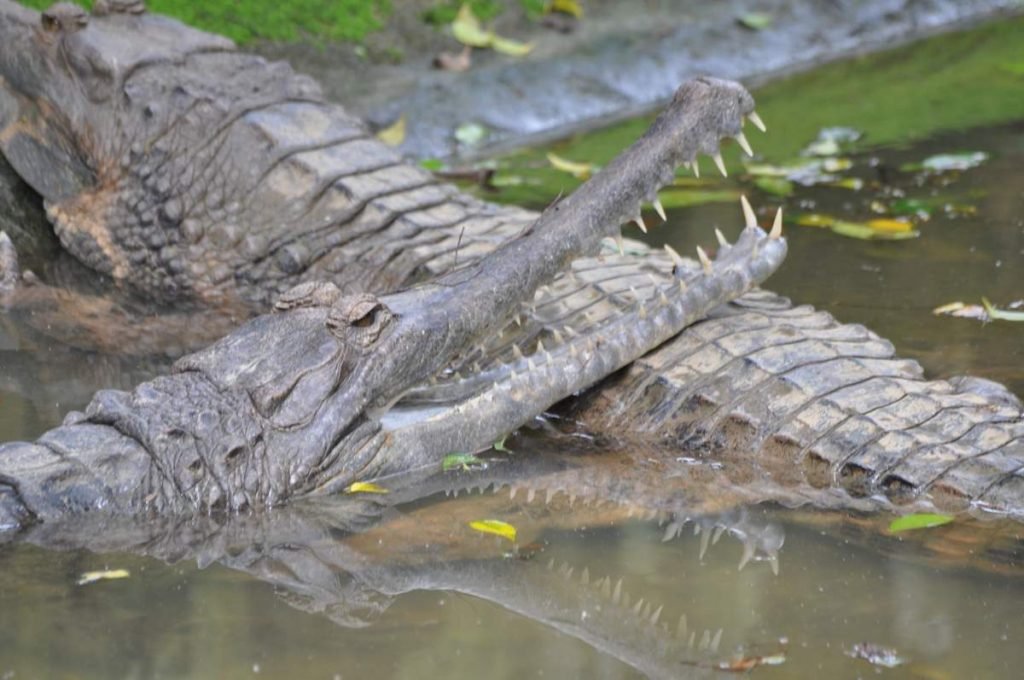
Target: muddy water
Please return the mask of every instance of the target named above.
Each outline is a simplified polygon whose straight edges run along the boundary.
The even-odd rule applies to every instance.
[[[227,528],[197,522],[118,543],[119,531],[95,526],[38,543],[68,546],[63,552],[22,544],[0,547],[0,678],[299,677],[461,678],[703,676],[715,664],[786,658],[782,665],[757,667],[760,677],[867,677],[882,669],[847,654],[857,643],[881,644],[909,661],[883,674],[896,678],[1016,677],[1024,661],[1024,581],[1016,528],[963,525],[932,530],[927,549],[880,539],[879,523],[865,528],[836,516],[757,508],[721,518],[723,536],[701,556],[701,537],[688,525],[680,536],[665,541],[665,524],[576,509],[554,511],[537,498],[506,503],[507,488],[499,495],[437,496],[403,507],[400,516],[375,510],[355,526],[345,512],[281,527]],[[1003,112],[980,127],[941,122],[942,131],[908,127],[907,139],[892,139],[879,131],[845,156],[854,163],[842,176],[862,179],[865,188],[798,187],[784,199],[754,188],[754,178],[729,157],[732,179],[701,185],[702,190],[744,190],[765,213],[782,203],[788,212],[825,214],[860,223],[881,215],[873,205],[907,197],[962,206],[956,210],[932,209],[929,220],[914,222],[920,237],[903,241],[861,241],[820,228],[787,224],[791,256],[770,287],[875,329],[938,376],[970,372],[1002,381],[1024,394],[1024,325],[933,316],[932,308],[959,299],[973,304],[983,296],[1004,307],[1024,296],[1024,113]],[[36,436],[101,387],[129,384],[153,367],[64,351],[8,328],[0,343],[0,441]],[[738,233],[738,207],[731,201],[670,211],[669,224],[651,236],[682,249],[713,242],[711,227]],[[776,107],[800,95],[773,89],[762,93],[764,117],[781,138],[765,161],[781,164],[815,136],[821,124],[858,125],[841,111],[796,122]],[[681,642],[644,634],[628,613],[601,618],[599,611],[617,611],[600,592],[604,575],[631,595],[664,608],[659,620],[674,630],[683,613],[689,626]],[[969,170],[932,174],[899,169],[938,153],[984,151],[990,158]],[[769,561],[755,559],[740,569],[746,535],[785,536],[775,576]],[[844,66],[843,78],[878,82],[907,63],[890,57]],[[1024,88],[1015,54],[1000,52],[989,70],[1001,88]],[[499,518],[521,529],[515,543],[467,530],[467,519]],[[126,568],[130,577],[77,586],[83,572]],[[900,101],[866,89],[871,116],[883,116]],[[967,37],[965,61],[991,42]],[[957,104],[957,91],[928,103],[937,110]],[[107,543],[78,549],[83,535],[105,535]],[[596,596],[579,595],[584,567]],[[556,149],[567,157],[587,145],[579,141]],[[531,441],[519,445],[538,451],[555,443]],[[700,643],[722,629],[718,646]],[[561,576],[562,563],[573,566],[572,577]]]

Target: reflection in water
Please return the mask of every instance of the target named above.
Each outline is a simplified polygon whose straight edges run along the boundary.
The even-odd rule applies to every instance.
[[[902,539],[884,538],[885,518],[734,505],[748,491],[732,487],[725,472],[664,457],[583,451],[548,436],[514,441],[515,455],[490,458],[487,469],[444,473],[417,480],[392,480],[393,494],[302,503],[263,515],[141,523],[98,517],[36,527],[0,552],[0,607],[8,624],[0,628],[0,674],[107,677],[296,675],[304,677],[515,677],[556,674],[560,677],[708,677],[716,666],[758,657],[786,659],[782,668],[762,667],[756,672],[783,677],[854,677],[871,671],[866,662],[843,654],[861,641],[891,647],[912,660],[895,677],[1003,676],[1024,659],[1017,641],[1024,632],[1017,610],[1024,588],[1017,556],[1022,547],[1017,524],[964,521]],[[494,518],[517,527],[517,542],[475,532],[469,521]],[[105,568],[130,569],[130,579],[75,586],[81,572]]]

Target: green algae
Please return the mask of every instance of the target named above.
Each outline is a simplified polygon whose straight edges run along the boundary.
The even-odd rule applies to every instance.
[[[174,17],[198,28],[226,36],[241,44],[259,40],[290,42],[301,40],[358,42],[368,34],[381,28],[391,10],[391,0],[248,0],[241,2],[234,0],[206,0],[200,3],[189,0],[148,0],[147,7],[154,12]],[[53,0],[20,0],[27,6],[43,9],[53,4]],[[79,0],[78,4],[91,8],[92,0]]]

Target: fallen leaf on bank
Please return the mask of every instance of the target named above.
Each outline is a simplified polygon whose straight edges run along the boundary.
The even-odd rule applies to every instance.
[[[446,472],[454,470],[468,470],[474,468],[487,468],[487,463],[477,458],[476,454],[468,453],[451,453],[444,457],[442,463],[442,470]]]
[[[899,656],[896,650],[871,643],[859,643],[846,651],[846,655],[853,658],[862,659],[874,665],[889,668],[895,668],[907,662],[906,658]]]
[[[489,47],[493,38],[493,33],[484,29],[468,4],[462,4],[455,18],[451,25],[453,34],[458,41],[467,46],[484,48]]]
[[[530,52],[533,47],[533,43],[524,43],[498,36],[491,30],[484,29],[472,10],[469,4],[463,4],[451,25],[453,34],[456,40],[469,47],[490,48],[496,51],[513,56],[522,56]]]
[[[354,482],[347,487],[344,491],[349,494],[356,493],[383,494],[389,493],[389,490],[372,482]]]
[[[503,521],[491,519],[471,521],[468,526],[476,531],[499,536],[504,538],[514,543],[516,541],[517,531],[514,526]]]
[[[737,22],[742,26],[748,29],[757,31],[762,30],[770,26],[773,22],[773,16],[769,14],[760,12],[750,12],[737,17]]]
[[[585,180],[589,178],[595,170],[595,166],[591,163],[579,162],[575,162],[561,157],[549,151],[546,155],[548,161],[552,167],[560,171],[568,173],[572,175],[578,179]]]
[[[549,0],[545,9],[545,13],[557,12],[570,15],[579,19],[583,19],[583,9],[577,0]]]
[[[131,573],[125,569],[108,570],[92,571],[83,573],[76,582],[79,586],[90,584],[103,580],[115,580],[129,578]]]
[[[497,52],[512,56],[523,56],[529,53],[534,47],[534,43],[526,43],[505,38],[495,35],[492,39],[491,48]]]
[[[397,147],[405,140],[406,134],[406,117],[403,115],[393,124],[379,131],[376,136],[381,141],[388,146]]]
[[[478,145],[486,139],[489,133],[488,128],[478,123],[470,122],[459,125],[454,132],[455,139],[463,145],[472,147]]]
[[[440,52],[435,58],[433,64],[435,68],[452,72],[463,72],[468,71],[472,64],[471,51],[471,46],[465,45],[462,51],[458,53],[453,53],[445,51]]]
[[[934,513],[916,513],[898,517],[891,522],[888,528],[889,533],[899,533],[904,531],[915,530],[937,527],[951,522],[955,519],[952,516]]]
[[[970,169],[978,166],[988,159],[988,154],[980,151],[949,154],[941,154],[929,157],[919,163],[906,163],[899,168],[903,171],[911,171],[926,170],[934,172],[939,172]]]

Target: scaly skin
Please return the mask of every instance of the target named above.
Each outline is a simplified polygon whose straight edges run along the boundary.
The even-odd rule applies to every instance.
[[[582,284],[564,272],[571,267],[587,277],[600,266],[593,259],[605,237],[619,235],[619,224],[638,213],[640,204],[673,178],[675,167],[714,147],[722,136],[738,134],[742,118],[753,111],[753,99],[735,83],[703,79],[686,83],[649,131],[587,184],[537,218],[527,229],[492,253],[424,283],[388,296],[345,295],[332,283],[298,285],[278,302],[279,312],[253,320],[208,349],[179,360],[174,373],[139,386],[131,393],[101,391],[83,414],[75,414],[35,443],[0,446],[0,524],[13,528],[74,513],[105,510],[118,514],[186,515],[220,510],[237,511],[274,506],[294,497],[338,492],[354,481],[437,463],[449,451],[480,449],[570,395],[579,392],[662,343],[721,304],[757,286],[781,263],[786,247],[777,227],[770,236],[754,224],[701,270],[672,265],[668,258],[623,262],[600,284]],[[580,331],[544,348],[534,336],[517,330],[520,356],[502,344],[503,328],[520,312],[522,300],[534,300],[559,316],[550,333],[579,324]],[[451,363],[471,358],[482,363],[487,383],[468,384],[449,371]],[[599,302],[605,318],[587,322],[586,311]],[[454,378],[450,385],[429,385],[438,379]],[[626,297],[616,288],[622,284],[634,289]]]

